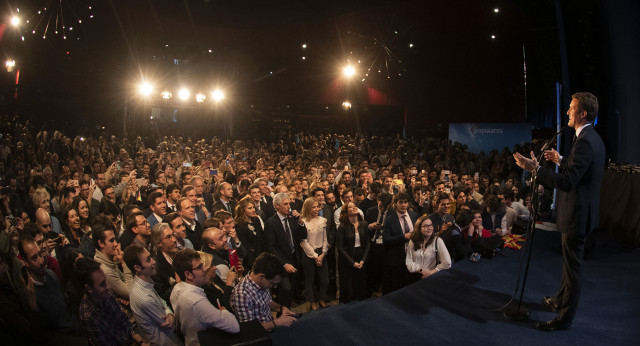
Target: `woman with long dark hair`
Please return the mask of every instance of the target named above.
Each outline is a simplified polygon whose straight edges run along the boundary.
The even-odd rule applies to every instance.
[[[413,274],[418,279],[425,278],[441,270],[445,270],[451,268],[451,259],[443,240],[434,234],[434,227],[432,222],[426,215],[422,215],[416,222],[407,248],[406,265],[409,272]]]
[[[244,259],[243,267],[248,268],[252,268],[254,260],[263,252],[264,237],[264,233],[262,225],[255,210],[255,205],[250,195],[247,195],[239,201],[235,210],[236,232],[238,237],[247,251],[247,255]]]
[[[340,292],[340,303],[347,303],[354,299],[366,299],[366,274],[365,264],[368,258],[370,247],[370,242],[367,223],[362,218],[356,205],[352,202],[348,202],[343,207],[340,214],[340,225],[337,232],[337,246],[340,256],[339,264]]]

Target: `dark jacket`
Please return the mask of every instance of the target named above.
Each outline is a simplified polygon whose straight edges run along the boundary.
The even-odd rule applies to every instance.
[[[270,252],[277,256],[280,261],[282,266],[286,264],[293,264],[297,262],[289,246],[289,242],[283,224],[280,220],[279,216],[277,213],[265,222],[266,251]],[[295,221],[289,218],[287,219],[293,240],[294,248],[296,252],[300,251],[299,246],[300,242],[307,237],[306,227],[300,225]]]
[[[353,261],[355,246],[355,230],[354,225],[349,222],[347,225],[341,224],[337,232],[337,248],[339,252],[342,263],[352,267],[355,262]],[[368,225],[366,221],[360,221],[358,227],[358,231],[360,239],[360,245],[363,251],[362,261],[367,262],[371,244],[368,229]]]
[[[383,238],[385,246],[387,250],[387,264],[391,266],[400,266],[404,264],[406,255],[405,250],[405,243],[409,242],[404,238],[404,234],[396,210],[390,209],[383,225]],[[418,217],[417,213],[412,212],[408,212],[412,224],[415,224]]]

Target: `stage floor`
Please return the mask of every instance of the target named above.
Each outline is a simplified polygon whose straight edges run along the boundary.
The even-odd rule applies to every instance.
[[[571,328],[565,331],[543,332],[535,329],[535,322],[555,317],[540,304],[542,296],[554,294],[560,282],[562,262],[559,233],[537,230],[529,275],[523,304],[531,310],[531,321],[513,322],[503,317],[500,307],[509,301],[514,292],[520,265],[521,251],[506,249],[495,258],[473,263],[465,260],[457,263],[450,269],[385,296],[345,305],[338,305],[305,314],[289,328],[278,328],[272,335],[274,345],[408,345],[421,344],[544,345],[606,344],[615,345],[637,345],[640,335],[640,251],[625,249],[607,235],[599,236],[594,257],[584,262],[582,295],[578,312]]]

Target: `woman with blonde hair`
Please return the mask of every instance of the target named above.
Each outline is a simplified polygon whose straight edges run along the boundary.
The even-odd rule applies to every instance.
[[[216,269],[215,265],[212,265],[213,257],[211,254],[201,251],[197,251],[203,264],[203,270],[209,279],[206,284],[202,287],[210,303],[219,309],[222,306],[232,313],[233,311],[230,302],[231,293],[234,288],[234,283],[237,277],[235,269],[230,270],[227,276],[226,282],[221,279],[216,273]]]
[[[326,228],[328,220],[323,217],[319,216],[320,205],[315,198],[311,197],[305,200],[303,204],[301,217],[307,229],[307,238],[302,240],[300,245],[304,252],[302,263],[305,279],[305,290],[306,298],[311,302],[311,310],[316,310],[320,307],[326,307],[325,301],[329,279],[327,262],[325,258],[329,247]],[[314,293],[314,284],[318,286],[318,291]]]
[[[425,278],[441,270],[445,270],[451,268],[451,259],[444,242],[441,238],[434,235],[434,227],[432,222],[427,215],[423,215],[416,221],[413,231],[410,236],[410,240],[407,248],[406,265],[409,272],[412,273],[416,280]]]

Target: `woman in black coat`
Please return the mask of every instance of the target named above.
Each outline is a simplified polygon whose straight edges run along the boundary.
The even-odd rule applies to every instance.
[[[264,232],[260,221],[256,213],[254,201],[252,200],[250,196],[246,196],[241,199],[236,207],[236,231],[239,239],[247,251],[247,254],[243,261],[243,265],[247,270],[251,270],[254,261],[263,252],[264,236]]]
[[[367,224],[360,216],[358,208],[352,201],[343,206],[340,216],[340,226],[337,233],[337,249],[339,253],[340,303],[347,303],[354,299],[359,300],[366,298],[366,273],[365,264],[367,260],[370,248],[370,241]]]

